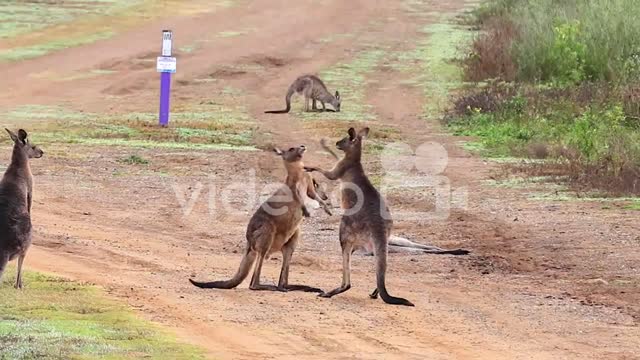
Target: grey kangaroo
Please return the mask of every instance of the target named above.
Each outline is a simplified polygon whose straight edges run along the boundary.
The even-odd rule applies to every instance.
[[[20,129],[17,135],[10,130],[6,129],[14,143],[11,162],[0,182],[0,281],[8,262],[18,257],[17,272],[15,287],[21,290],[23,286],[22,267],[27,251],[31,244],[31,214],[33,179],[29,164],[29,158],[41,158],[44,153],[40,148],[30,143],[25,130]]]
[[[386,303],[397,305],[414,306],[411,302],[406,299],[392,296],[387,292],[385,281],[387,266],[388,241],[392,227],[391,216],[383,198],[369,180],[365,173],[361,162],[362,146],[363,139],[369,134],[369,128],[364,128],[357,132],[354,128],[350,128],[347,136],[336,143],[337,148],[345,153],[344,157],[339,161],[331,171],[326,171],[316,167],[306,167],[305,170],[321,172],[327,179],[334,180],[340,179],[342,186],[341,206],[345,211],[340,224],[339,235],[343,259],[343,280],[341,286],[328,292],[323,292],[319,296],[328,298],[351,289],[350,275],[351,257],[353,252],[358,248],[365,247],[371,242],[376,258],[376,280],[377,286],[371,296],[377,296],[378,292]]]
[[[305,112],[309,112],[309,100],[312,100],[312,111],[319,110],[317,109],[316,100],[321,103],[323,111],[327,111],[325,103],[331,104],[335,112],[340,112],[341,100],[338,90],[333,96],[328,90],[324,83],[317,76],[311,75],[304,75],[297,78],[290,86],[285,97],[286,105],[286,109],[282,110],[275,110],[265,111],[265,113],[279,114],[282,113],[288,113],[291,108],[291,98],[294,93],[302,94],[305,100],[304,109]]]
[[[277,154],[282,157],[287,173],[285,184],[279,189],[256,210],[248,225],[246,233],[247,245],[238,270],[230,280],[201,283],[190,279],[193,285],[202,288],[210,288],[229,289],[237,287],[247,276],[253,264],[257,260],[249,288],[255,290],[289,291],[296,290],[322,293],[321,289],[311,287],[303,285],[292,285],[288,283],[289,270],[291,259],[300,235],[299,227],[305,210],[303,201],[304,195],[319,202],[326,213],[332,215],[326,201],[328,197],[320,191],[318,185],[309,173],[305,172],[302,158],[306,148],[302,145],[285,151],[274,149]],[[270,254],[281,250],[283,257],[283,261],[278,286],[260,284],[260,274],[264,259]]]
[[[388,240],[388,251],[391,253],[438,254],[463,255],[469,254],[469,250],[459,249],[444,249],[436,246],[420,244],[412,241],[408,239],[393,235],[391,235]],[[326,139],[321,139],[320,143],[323,149],[339,161],[340,159],[336,153],[327,145]],[[364,247],[365,255],[374,255],[373,243],[369,243]]]

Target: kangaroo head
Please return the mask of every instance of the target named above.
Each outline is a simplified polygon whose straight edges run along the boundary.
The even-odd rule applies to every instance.
[[[340,94],[337,90],[335,93],[334,99],[331,104],[334,108],[336,112],[340,112],[341,102]]]
[[[15,145],[14,149],[15,148],[19,149],[28,158],[39,158],[43,156],[44,152],[37,146],[30,143],[27,132],[22,129],[19,130],[17,135],[10,130],[5,128],[5,129],[9,134]]]
[[[367,136],[369,132],[369,128],[365,127],[356,132],[355,128],[349,128],[347,136],[337,142],[336,143],[336,147],[347,155],[354,154],[361,154],[362,140]]]
[[[283,159],[285,163],[290,163],[301,162],[304,152],[305,154],[306,148],[304,145],[301,145],[297,147],[292,147],[285,151],[278,148],[274,148],[274,152],[278,155]]]

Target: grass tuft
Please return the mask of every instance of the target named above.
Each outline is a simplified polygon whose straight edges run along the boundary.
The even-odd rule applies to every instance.
[[[89,358],[122,359],[120,358],[195,359],[204,358],[203,353],[195,347],[178,343],[173,337],[154,325],[140,319],[123,306],[107,298],[102,290],[90,285],[30,272],[25,273],[25,290],[18,291],[5,281],[0,286],[0,358],[19,359],[45,358],[52,359]],[[5,278],[15,276],[14,268],[10,268]]]

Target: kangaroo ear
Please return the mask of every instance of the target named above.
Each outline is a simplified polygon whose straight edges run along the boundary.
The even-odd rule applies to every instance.
[[[19,129],[18,133],[18,137],[24,144],[26,141],[26,139],[28,135],[26,131],[22,129]]]
[[[369,132],[369,127],[365,127],[360,130],[359,129],[358,136],[362,138],[366,138],[368,136]]]
[[[335,97],[336,99],[340,99],[340,95],[338,91],[335,92]]]
[[[273,150],[276,155],[281,156],[285,153],[280,149],[276,147],[274,147]]]
[[[349,136],[352,141],[356,138],[356,132],[354,128],[352,126],[350,129],[349,127],[348,134]]]
[[[5,129],[10,136],[11,138],[14,142],[18,142],[19,140],[17,135],[10,130],[6,128]]]

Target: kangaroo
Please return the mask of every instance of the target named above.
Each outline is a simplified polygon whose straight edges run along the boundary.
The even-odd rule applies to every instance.
[[[328,90],[323,81],[316,76],[312,75],[304,75],[299,77],[291,84],[285,97],[286,105],[286,109],[282,110],[275,110],[265,111],[265,113],[279,114],[282,113],[288,113],[291,108],[291,98],[294,93],[302,94],[305,99],[304,111],[309,113],[309,100],[312,99],[312,109],[313,111],[317,110],[316,100],[320,102],[322,106],[322,111],[327,111],[324,103],[328,103],[332,105],[336,112],[340,112],[341,100],[338,90],[333,96]]]
[[[285,184],[279,189],[256,210],[249,222],[246,233],[247,245],[238,270],[230,280],[208,282],[204,283],[189,279],[193,285],[202,288],[210,288],[229,289],[237,287],[247,276],[253,264],[257,260],[250,285],[250,290],[290,291],[295,290],[321,293],[322,289],[301,285],[292,285],[288,283],[289,270],[291,258],[299,239],[300,233],[299,226],[302,220],[304,207],[302,199],[305,195],[319,203],[327,214],[332,215],[326,202],[328,196],[320,191],[317,183],[304,169],[302,158],[306,148],[302,145],[285,151],[275,148],[275,153],[282,157],[287,173]],[[260,277],[261,270],[265,257],[276,251],[282,251],[283,261],[278,286],[260,284]]]
[[[345,212],[340,223],[339,237],[342,250],[343,262],[343,280],[341,286],[328,292],[322,292],[319,296],[329,298],[351,289],[350,275],[351,257],[354,250],[371,243],[376,257],[376,278],[377,286],[371,296],[379,292],[383,300],[388,304],[414,306],[408,299],[391,296],[387,291],[385,281],[387,265],[388,241],[392,227],[391,216],[383,198],[369,180],[364,171],[361,161],[363,139],[368,135],[370,128],[366,127],[357,132],[354,128],[350,128],[347,136],[336,143],[337,148],[345,153],[344,157],[339,161],[331,171],[326,171],[316,167],[306,167],[305,170],[310,172],[317,171],[321,173],[329,180],[341,180],[342,189],[341,204]]]
[[[0,182],[0,281],[8,262],[18,257],[17,275],[15,288],[23,289],[22,268],[27,251],[31,244],[31,214],[33,179],[29,164],[29,158],[41,158],[44,153],[39,147],[31,144],[27,138],[28,134],[25,130],[20,129],[17,135],[10,130],[6,129],[14,143],[11,162]]]
[[[408,239],[392,235],[388,238],[388,252],[391,253],[438,254],[463,255],[469,254],[469,250],[459,249],[445,249],[430,245],[426,245],[414,242]],[[327,139],[321,139],[320,142],[322,148],[339,161],[340,159],[336,153],[327,145]],[[373,243],[369,243],[364,248],[364,254],[370,256],[374,255]]]

